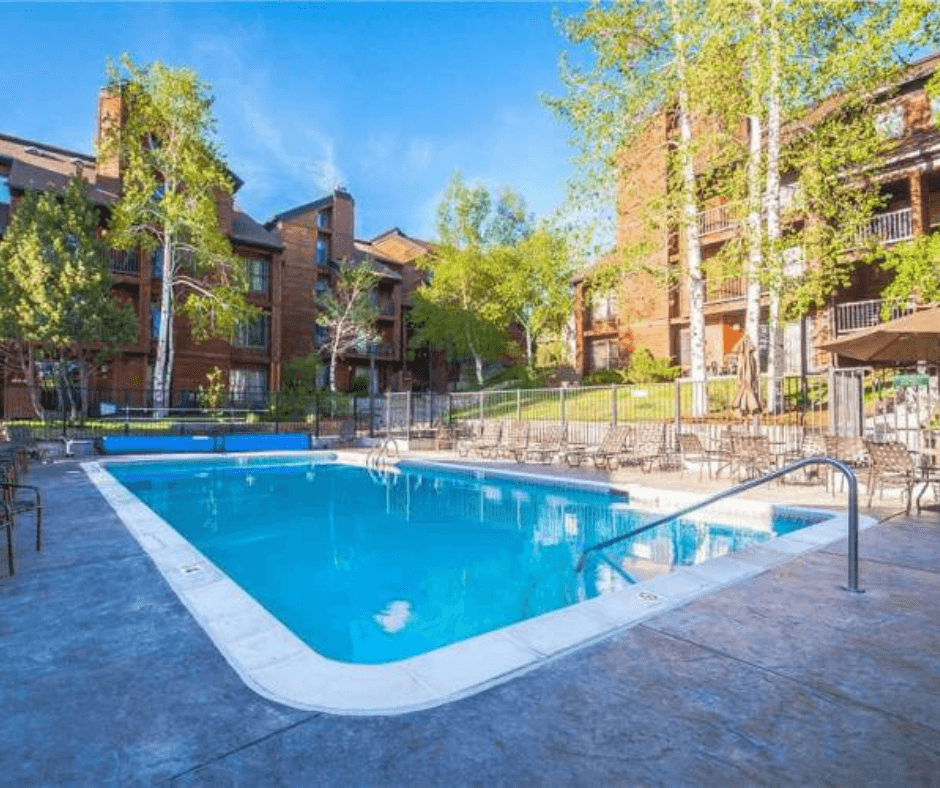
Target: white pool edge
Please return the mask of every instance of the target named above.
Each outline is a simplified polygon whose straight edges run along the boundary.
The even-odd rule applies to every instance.
[[[623,631],[647,619],[716,590],[756,576],[798,556],[846,536],[847,515],[798,506],[781,507],[793,511],[823,513],[828,519],[782,537],[691,567],[683,567],[645,582],[394,663],[375,665],[350,664],[328,659],[311,649],[170,526],[94,461],[80,465],[186,607],[247,686],[266,698],[294,708],[344,715],[393,715],[430,708],[470,696]],[[629,492],[632,500],[653,504],[668,499],[672,505],[706,497],[692,494],[612,483],[590,484]],[[747,512],[769,511],[770,504],[736,498]],[[363,465],[364,455],[334,451],[341,463]],[[877,524],[873,517],[860,517],[860,529]],[[174,459],[206,459],[207,454],[175,455]],[[297,452],[264,452],[270,456],[305,456]],[[259,457],[261,452],[226,455],[230,457]],[[544,481],[547,477],[524,473],[514,475]],[[153,459],[153,455],[115,460]]]

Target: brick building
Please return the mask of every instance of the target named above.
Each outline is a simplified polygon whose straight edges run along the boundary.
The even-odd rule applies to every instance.
[[[333,194],[283,212],[263,225],[237,206],[232,196],[219,197],[217,208],[220,227],[230,241],[234,252],[247,261],[250,273],[249,301],[263,311],[255,321],[239,328],[231,338],[214,338],[204,343],[196,343],[185,320],[177,316],[174,322],[175,359],[172,386],[173,407],[195,406],[195,393],[213,367],[222,369],[231,392],[248,404],[261,403],[267,392],[280,390],[283,361],[322,350],[323,337],[315,322],[314,293],[330,287],[340,259],[369,259],[381,277],[373,296],[379,311],[377,326],[380,340],[344,356],[338,370],[339,388],[347,389],[357,371],[373,376],[376,390],[401,390],[432,385],[444,391],[448,384],[446,360],[438,354],[419,351],[410,363],[407,358],[408,331],[405,319],[413,290],[424,280],[414,261],[432,248],[395,228],[368,241],[354,239],[354,200],[347,191],[338,188]],[[96,369],[86,401],[147,406],[155,353],[161,277],[160,253],[110,251],[114,298],[133,306],[138,322],[138,341]],[[89,185],[89,196],[100,211],[102,228],[106,223],[109,207],[121,194],[119,162],[0,133],[0,238],[25,190],[63,192],[72,175],[79,173]],[[23,383],[14,370],[3,371],[0,417],[30,416],[31,408]],[[120,97],[103,91],[99,95],[98,135],[121,115]],[[236,174],[231,173],[235,195],[243,184]]]
[[[890,246],[940,228],[940,102],[927,96],[925,85],[940,62],[940,53],[915,63],[897,89],[886,98],[877,117],[878,128],[893,141],[879,168],[877,179],[884,197],[885,206],[873,217],[868,233]],[[663,286],[661,277],[640,273],[630,274],[610,297],[586,298],[584,273],[574,277],[575,309],[576,370],[583,375],[598,369],[624,365],[633,349],[643,344],[656,356],[671,358],[686,370],[690,367],[688,287],[684,276],[672,286]],[[624,157],[631,175],[629,188],[624,184],[618,199],[617,245],[622,247],[644,241],[650,251],[645,263],[649,269],[667,274],[681,269],[681,240],[678,226],[651,230],[643,216],[648,204],[667,193],[666,151],[675,132],[665,114],[652,120],[645,134]],[[828,306],[783,327],[784,371],[789,374],[818,370],[830,363],[829,354],[817,352],[813,346],[833,337],[876,324],[880,319],[880,293],[891,279],[877,266],[858,264],[851,285],[834,296]],[[742,333],[745,313],[745,278],[737,276],[705,282],[706,362],[711,371],[721,371],[733,346]],[[741,212],[734,204],[711,204],[698,214],[703,262],[716,255],[723,245],[742,232]],[[798,249],[784,275],[800,275],[802,263]],[[781,200],[793,199],[793,179],[783,178]],[[762,309],[767,312],[767,295],[762,295]],[[766,328],[766,313],[761,317],[762,331]]]
[[[249,300],[264,312],[252,325],[242,327],[231,340],[215,338],[203,344],[195,343],[186,321],[177,317],[174,323],[175,360],[172,388],[174,405],[192,405],[196,388],[206,382],[206,373],[216,366],[223,370],[234,393],[252,398],[280,386],[280,344],[274,340],[281,332],[281,244],[276,236],[239,208],[229,195],[218,200],[219,225],[229,239],[236,254],[247,260],[251,272]],[[159,255],[113,250],[110,254],[110,266],[114,279],[113,295],[121,302],[131,304],[138,318],[138,341],[95,371],[89,400],[146,405],[155,352],[161,272]],[[89,197],[100,208],[103,227],[109,205],[119,198],[121,186],[119,162],[0,134],[0,234],[5,230],[10,213],[26,190],[62,192],[71,176],[79,173],[89,185]],[[22,384],[9,369],[4,379],[2,407],[3,416],[27,415],[29,410]],[[119,97],[102,92],[99,99],[98,134],[120,114]],[[243,183],[233,174],[233,186],[236,193]]]

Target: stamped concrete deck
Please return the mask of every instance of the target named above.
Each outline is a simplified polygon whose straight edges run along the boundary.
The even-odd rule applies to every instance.
[[[861,534],[863,596],[845,594],[845,544],[836,542],[744,582],[711,594],[485,692],[438,708],[395,717],[349,718],[292,710],[260,697],[242,684],[77,466],[66,462],[32,469],[30,481],[42,485],[48,510],[45,552],[30,553],[31,526],[24,521],[18,532],[19,573],[0,579],[0,783],[6,786],[125,785],[285,786],[336,785],[940,785],[940,517],[933,511],[918,519],[893,519]],[[776,488],[772,497],[795,496],[805,503],[839,503],[814,489]],[[695,478],[657,478],[657,485],[693,486]]]

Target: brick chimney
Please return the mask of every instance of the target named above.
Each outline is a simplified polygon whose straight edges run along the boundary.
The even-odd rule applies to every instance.
[[[98,122],[96,139],[97,159],[97,171],[98,177],[120,179],[120,158],[115,151],[105,156],[101,154],[101,146],[106,132],[115,125],[121,125],[124,107],[124,102],[122,88],[118,87],[105,87],[100,90],[99,98]]]

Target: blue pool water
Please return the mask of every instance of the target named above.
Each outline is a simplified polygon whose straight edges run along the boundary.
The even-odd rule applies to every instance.
[[[303,458],[276,459],[255,457],[108,464],[106,469],[321,655],[341,661],[372,664],[401,659],[489,631],[670,571],[673,566],[697,563],[808,524],[806,519],[776,518],[771,524],[744,528],[680,521],[643,533],[607,552],[610,562],[595,559],[580,576],[574,570],[581,548],[646,523],[655,516],[629,509],[625,496],[604,490],[546,484],[403,465],[398,473],[382,476],[361,468]]]

